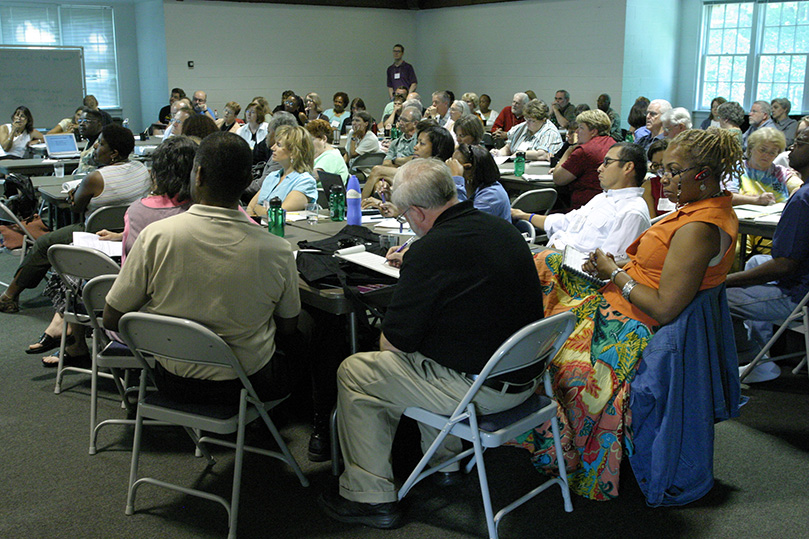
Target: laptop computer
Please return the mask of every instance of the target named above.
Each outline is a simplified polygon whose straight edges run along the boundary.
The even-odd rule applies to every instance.
[[[337,174],[329,173],[321,170],[317,173],[322,186],[322,195],[319,194],[319,199],[318,201],[321,207],[328,208],[328,204],[329,194],[333,185],[337,185],[345,192],[345,188],[341,176]]]
[[[77,158],[80,154],[75,137],[71,132],[64,134],[56,134],[44,135],[48,156],[55,159],[62,159]]]

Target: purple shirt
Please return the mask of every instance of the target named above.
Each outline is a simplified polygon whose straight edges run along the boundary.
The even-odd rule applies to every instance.
[[[393,64],[387,68],[387,87],[395,89],[400,86],[405,86],[409,89],[412,84],[418,82],[415,72],[412,66],[406,62],[402,61],[401,65],[397,66]]]

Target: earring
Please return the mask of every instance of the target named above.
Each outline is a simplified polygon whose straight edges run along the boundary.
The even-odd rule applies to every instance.
[[[700,191],[705,191],[707,189],[704,183],[705,182],[701,183],[700,187]]]

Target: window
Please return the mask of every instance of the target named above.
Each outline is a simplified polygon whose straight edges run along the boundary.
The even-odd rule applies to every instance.
[[[747,110],[755,100],[769,101],[777,97],[785,97],[791,101],[793,115],[809,109],[806,100],[808,96],[806,71],[809,54],[809,0],[798,1],[714,2],[704,4],[704,28],[702,50],[702,72],[699,91],[699,109],[709,109],[712,98],[719,96],[738,102]]]
[[[87,93],[95,95],[99,102],[101,108],[118,108],[120,104],[118,87],[117,58],[115,46],[115,37],[112,8],[103,6],[64,6],[53,4],[32,4],[20,5],[1,2],[0,7],[0,42],[9,45],[82,46],[84,50],[85,76]]]

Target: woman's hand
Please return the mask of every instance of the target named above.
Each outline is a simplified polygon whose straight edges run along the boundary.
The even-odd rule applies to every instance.
[[[773,204],[776,202],[774,194],[770,193],[762,193],[757,196],[756,204],[765,206]]]
[[[454,158],[450,158],[446,160],[447,167],[449,167],[453,176],[463,176],[464,169],[462,164],[458,160]]]
[[[362,199],[361,204],[362,209],[374,208],[378,208],[382,204],[381,201],[373,197]]]
[[[391,186],[387,179],[380,179],[377,183],[375,190],[375,192],[381,200],[385,201],[389,201],[391,198]]]
[[[105,241],[121,241],[123,237],[122,233],[111,232],[105,229],[102,229],[96,233],[100,240]]]
[[[598,277],[603,280],[608,280],[613,271],[619,267],[614,260],[614,256],[610,253],[605,253],[600,249],[596,249],[596,251],[590,254],[586,263],[582,266],[582,270],[587,273]]]

